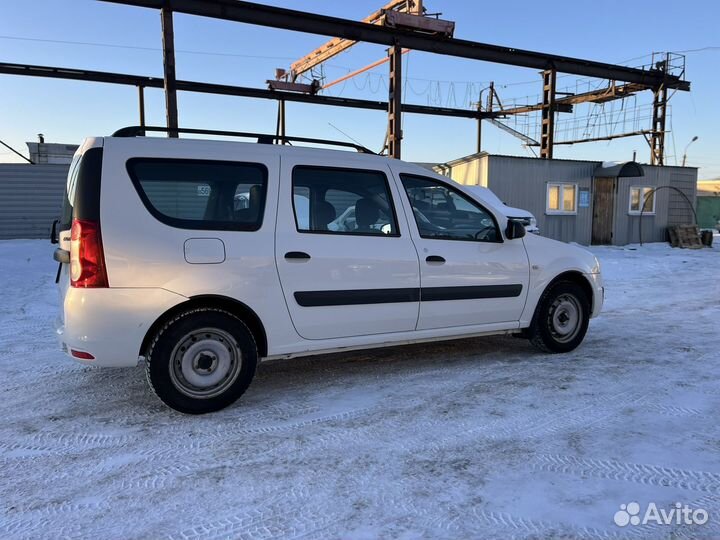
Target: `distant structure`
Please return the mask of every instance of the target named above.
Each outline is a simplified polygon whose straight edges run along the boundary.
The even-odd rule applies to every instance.
[[[73,156],[79,145],[71,145],[59,143],[46,143],[42,134],[38,134],[38,142],[26,142],[28,148],[31,161],[36,164],[70,164]]]
[[[535,215],[542,236],[585,245],[623,245],[640,242],[642,229],[642,242],[665,242],[668,226],[694,224],[697,175],[697,168],[641,164],[633,161],[621,163],[560,159],[539,159],[524,157],[496,155],[481,152],[433,166],[435,171],[465,185],[479,185],[489,188],[507,205],[528,210]]]
[[[720,178],[713,180],[697,181],[697,205],[698,225],[703,229],[715,229],[720,231]]]

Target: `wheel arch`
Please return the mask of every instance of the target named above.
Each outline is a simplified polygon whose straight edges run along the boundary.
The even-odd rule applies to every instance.
[[[568,270],[570,271],[565,271],[559,274],[552,279],[545,288],[540,296],[541,299],[549,289],[559,282],[564,281],[568,281],[576,284],[581,287],[586,294],[590,304],[590,313],[593,313],[595,299],[592,285],[582,272],[574,270]]]
[[[197,308],[217,308],[225,310],[241,319],[247,325],[256,341],[258,347],[259,357],[267,357],[268,349],[267,335],[264,326],[255,311],[242,302],[225,296],[217,295],[199,295],[190,298],[186,301],[172,307],[155,320],[146,333],[140,347],[139,355],[144,357],[154,336],[167,321],[184,311]]]

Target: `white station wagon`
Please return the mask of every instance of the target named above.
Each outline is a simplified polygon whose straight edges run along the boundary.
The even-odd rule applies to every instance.
[[[198,414],[218,410],[236,401],[248,388],[259,360],[493,334],[521,334],[545,352],[570,352],[582,342],[590,319],[600,312],[604,295],[598,260],[585,249],[525,233],[523,225],[503,214],[503,207],[419,166],[369,153],[269,144],[266,136],[254,143],[146,137],[140,128],[124,128],[111,137],[87,138],[78,150],[70,168],[63,214],[55,239],[61,307],[56,331],[64,350],[75,360],[96,366],[131,367],[144,358],[148,383],[163,402],[181,412]]]

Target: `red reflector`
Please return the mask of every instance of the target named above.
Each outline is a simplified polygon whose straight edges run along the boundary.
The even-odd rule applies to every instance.
[[[83,351],[79,351],[72,349],[70,351],[72,356],[81,359],[89,360],[93,360],[96,358],[91,354]]]
[[[71,286],[78,288],[108,288],[108,282],[101,239],[99,223],[87,220],[74,219],[72,223],[71,234],[70,265]]]

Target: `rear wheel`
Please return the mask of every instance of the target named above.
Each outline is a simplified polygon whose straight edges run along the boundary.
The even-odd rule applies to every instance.
[[[527,330],[532,345],[545,352],[560,353],[572,351],[582,342],[587,331],[590,314],[590,302],[581,286],[573,282],[567,281],[560,281],[547,289],[539,301],[531,327]]]
[[[254,375],[258,359],[257,347],[251,332],[240,319],[228,312],[219,309],[206,308],[190,310],[178,315],[161,328],[152,342],[147,358],[146,373],[149,384],[155,393],[165,404],[178,411],[190,414],[201,414],[219,410],[235,402],[247,389]]]

